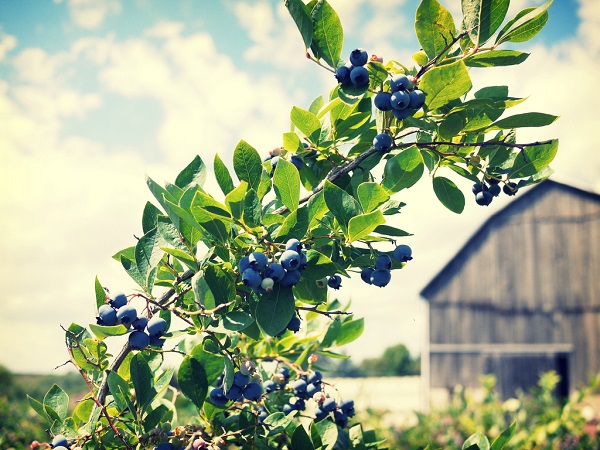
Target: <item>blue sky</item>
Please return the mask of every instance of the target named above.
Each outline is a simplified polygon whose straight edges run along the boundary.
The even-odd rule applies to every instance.
[[[281,134],[289,129],[289,112],[294,104],[306,108],[317,95],[326,95],[334,84],[330,74],[305,59],[299,34],[280,1],[258,0],[254,1],[48,0],[0,2],[0,186],[3,217],[0,221],[0,256],[5,263],[0,279],[3,313],[0,317],[0,363],[18,372],[47,372],[66,360],[60,324],[93,322],[93,281],[96,274],[110,289],[131,291],[135,285],[109,256],[132,243],[134,234],[139,235],[143,204],[150,199],[144,180],[146,173],[159,182],[170,180],[198,153],[210,167],[216,151],[227,162],[237,142],[243,138],[264,154],[281,143]],[[517,111],[534,110],[560,115],[561,119],[545,130],[524,130],[521,140],[560,137],[561,149],[554,165],[557,179],[600,191],[600,158],[590,148],[598,118],[599,93],[592,89],[600,72],[600,8],[595,0],[555,0],[546,29],[532,42],[515,48],[533,52],[530,58],[519,67],[472,73],[475,86],[508,84],[513,95],[530,97]],[[436,202],[427,178],[399,198],[409,204],[397,225],[416,234],[409,242],[415,251],[415,262],[394,278],[394,287],[373,291],[356,281],[347,281],[339,296],[352,300],[355,313],[366,318],[365,334],[347,350],[357,359],[381,353],[384,347],[401,341],[418,353],[424,340],[425,308],[417,293],[486,218],[505,204],[501,201],[482,209],[469,202],[463,216],[452,215]],[[344,56],[356,47],[410,64],[410,57],[418,48],[413,29],[416,0],[331,0],[345,28]],[[542,1],[512,0],[509,15]],[[459,19],[459,0],[443,0],[443,4]]]

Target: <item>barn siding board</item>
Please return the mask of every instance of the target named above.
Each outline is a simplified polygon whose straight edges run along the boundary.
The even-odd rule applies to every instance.
[[[430,347],[439,349],[430,353],[431,386],[449,388],[455,384],[471,385],[478,384],[479,375],[490,370],[503,380],[498,381],[504,393],[509,392],[511,383],[528,383],[532,375],[553,366],[563,369],[572,389],[589,380],[590,375],[600,370],[600,195],[551,181],[545,181],[516,197],[514,201],[493,216],[472,236],[458,253],[421,292],[430,303]],[[480,353],[471,350],[454,352],[442,344],[468,345],[488,344],[503,349],[493,355]],[[510,355],[511,345],[520,348],[521,354]],[[529,355],[523,354],[522,349],[532,349]],[[521,379],[514,371],[523,373]],[[483,267],[487,276],[482,276]]]

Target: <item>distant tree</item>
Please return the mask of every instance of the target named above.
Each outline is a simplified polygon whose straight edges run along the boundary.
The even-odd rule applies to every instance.
[[[365,376],[395,376],[416,375],[420,373],[420,358],[414,359],[411,356],[407,348],[404,344],[399,344],[386,348],[381,357],[366,359],[362,361],[359,367],[361,373]]]

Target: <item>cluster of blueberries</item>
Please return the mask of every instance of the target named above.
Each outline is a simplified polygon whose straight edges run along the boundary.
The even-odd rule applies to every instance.
[[[242,366],[239,370],[235,372],[232,386],[226,392],[224,389],[222,375],[218,382],[218,386],[210,391],[209,396],[210,401],[216,406],[222,407],[226,405],[230,400],[235,401],[242,401],[244,398],[251,401],[256,401],[260,399],[263,393],[263,386],[258,382],[253,380],[253,369],[250,369],[249,366]]]
[[[475,200],[478,205],[485,206],[490,205],[494,197],[498,197],[501,191],[510,196],[514,196],[517,191],[517,184],[513,182],[506,182],[502,188],[499,186],[500,181],[495,178],[488,178],[485,182],[473,184],[472,191],[475,195]]]
[[[120,292],[106,304],[100,306],[98,310],[97,322],[99,325],[112,326],[121,324],[134,330],[129,335],[128,341],[131,348],[135,350],[143,350],[149,346],[162,347],[164,343],[163,337],[167,330],[167,324],[165,320],[156,315],[149,319],[142,315],[138,315],[137,310],[133,306],[128,303],[126,295]]]
[[[320,371],[315,370],[306,375],[302,375],[291,384],[291,389],[294,395],[282,406],[282,412],[288,414],[294,411],[304,411],[306,408],[306,401],[310,399],[314,400],[317,405],[314,410],[315,419],[319,421],[324,419],[332,413],[336,424],[342,428],[347,426],[349,418],[355,416],[354,404],[353,400],[344,400],[338,405],[334,398],[328,396],[323,392],[322,375]],[[279,368],[272,380],[268,380],[263,383],[263,387],[266,394],[285,389],[289,382],[290,378],[290,373],[288,368],[284,366]],[[262,406],[259,410],[258,420],[264,420],[267,415],[267,411]]]
[[[366,87],[369,83],[369,71],[364,67],[368,61],[368,54],[364,49],[357,48],[350,53],[349,64],[338,67],[335,74],[337,81],[343,85],[341,86],[353,86],[359,88]]]
[[[364,267],[361,272],[361,279],[368,284],[371,284],[380,287],[385,287],[390,282],[391,278],[392,259],[386,254],[379,254],[375,261],[374,267]],[[396,261],[405,262],[412,260],[412,250],[408,245],[402,244],[396,247],[393,252],[393,257]]]
[[[281,286],[290,288],[298,283],[301,278],[301,271],[306,268],[306,256],[302,250],[302,244],[296,239],[288,239],[285,249],[279,258],[279,263],[269,261],[267,256],[263,252],[257,251],[253,252],[249,255],[242,257],[239,263],[239,270],[244,284],[253,289],[256,293],[263,294],[272,291],[275,283],[279,283]]]
[[[381,111],[391,111],[397,119],[402,120],[412,115],[424,105],[425,101],[425,93],[421,90],[415,88],[415,79],[404,74],[396,74],[390,80],[389,84],[391,92],[385,91],[381,91],[376,94],[374,98],[374,106]]]

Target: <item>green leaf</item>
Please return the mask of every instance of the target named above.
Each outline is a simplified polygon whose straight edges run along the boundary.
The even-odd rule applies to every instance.
[[[517,65],[528,59],[529,53],[511,50],[494,50],[485,52],[477,53],[469,57],[465,61],[466,65],[470,67],[491,67],[504,66]]]
[[[165,189],[161,186],[152,180],[151,178],[147,176],[146,181],[147,185],[151,192],[159,203],[166,211],[165,204],[165,199],[173,203],[177,204],[177,199],[170,193]]]
[[[160,404],[149,412],[144,419],[143,424],[144,430],[148,433],[158,426],[169,412],[169,408],[164,404]]]
[[[444,206],[454,213],[460,214],[464,210],[465,202],[465,198],[461,190],[456,186],[454,182],[447,178],[443,177],[435,177],[433,180],[433,188],[437,197]]]
[[[234,184],[231,176],[226,166],[218,155],[219,154],[215,154],[214,163],[213,163],[216,180],[224,195],[226,195],[234,189]]]
[[[411,236],[412,234],[400,229],[391,226],[385,225],[380,225],[373,231],[376,233],[388,236],[401,237]]]
[[[549,0],[539,7],[527,8],[518,13],[514,18],[506,24],[497,36],[495,44],[496,46],[504,42],[524,42],[534,37],[544,26],[548,19],[548,9],[554,0]]]
[[[516,421],[515,421],[499,435],[494,439],[491,445],[490,450],[502,450],[510,440],[514,434],[516,427]]]
[[[231,229],[231,219],[201,207],[196,206],[192,206],[192,213],[194,218],[200,226],[206,230],[215,239],[221,243],[227,242],[229,238]]]
[[[326,0],[319,0],[315,5],[311,12],[313,24],[313,37],[311,45],[311,49],[317,59],[323,59],[331,68],[336,68],[341,55],[343,43],[343,29],[339,17],[335,11]]]
[[[148,284],[148,276],[153,268],[157,267],[164,254],[161,248],[162,243],[160,238],[157,234],[157,230],[153,229],[140,238],[137,243],[135,249],[135,261],[139,272],[144,279]]]
[[[377,183],[373,182],[366,182],[359,185],[357,191],[357,196],[362,208],[365,213],[371,212],[389,200],[389,193]]]
[[[308,207],[301,207],[286,216],[284,221],[277,234],[276,241],[281,242],[285,239],[295,238],[299,240],[303,238],[307,232],[309,223],[308,218]]]
[[[305,303],[316,305],[327,302],[327,290],[326,286],[318,284],[313,280],[310,280],[305,277],[305,273],[303,271],[302,277],[298,283],[293,288],[293,293],[296,299]],[[338,272],[342,273],[339,269]],[[315,275],[311,275],[312,278]]]
[[[136,400],[140,410],[144,411],[150,404],[156,395],[153,384],[153,378],[151,370],[147,361],[143,358],[142,353],[136,353],[130,361],[130,369],[131,379],[133,383],[136,396]]]
[[[128,333],[129,329],[123,325],[107,326],[94,324],[90,324],[89,327],[90,329],[98,339],[102,340],[110,336],[120,336]]]
[[[296,106],[294,106],[290,113],[290,118],[295,127],[297,128],[312,142],[318,143],[321,130],[321,125],[319,120],[316,115],[310,112]]]
[[[321,342],[321,346],[319,347],[325,348],[330,347],[337,339],[341,335],[342,325],[339,318],[337,318],[331,321],[323,338]]]
[[[353,197],[343,190],[326,179],[323,190],[325,203],[344,231],[346,235],[348,230],[347,228],[350,219],[360,213],[360,206],[356,200]]]
[[[208,390],[208,383],[206,373],[200,362],[196,359],[189,356],[185,356],[179,367],[177,377],[177,381],[182,392],[199,410],[205,401]]]
[[[339,346],[345,345],[357,339],[363,333],[364,327],[364,318],[359,318],[361,319],[347,321],[342,324],[340,333],[335,342]]]
[[[487,130],[502,129],[507,129],[529,127],[541,127],[549,125],[559,118],[556,116],[544,113],[531,112],[514,115],[500,120],[492,124]]]
[[[459,98],[470,90],[472,85],[465,63],[461,60],[450,64],[432,68],[426,72],[421,79],[419,86],[426,95],[426,105],[431,111],[446,105],[450,101]]]
[[[262,329],[269,335],[274,336],[286,328],[294,313],[295,309],[295,304],[292,289],[284,287],[276,283],[272,292],[263,294],[257,304],[255,314],[256,320]]]
[[[338,438],[338,428],[334,422],[327,420],[322,420],[313,424],[320,436],[323,446],[323,450],[331,450],[334,448]]]
[[[135,412],[135,408],[130,397],[130,389],[128,383],[116,372],[111,370],[108,375],[107,379],[109,390],[114,399],[114,400],[119,411],[123,411],[129,408],[132,413]]]
[[[339,268],[330,258],[316,250],[311,249],[306,253],[307,261],[306,269],[302,273],[302,278],[307,280],[316,281],[321,279],[324,277],[333,275],[339,272]]]
[[[313,444],[307,432],[304,427],[300,424],[294,431],[292,435],[292,448],[296,449],[309,450],[315,450]]]
[[[357,424],[352,426],[349,430],[349,435],[350,445],[353,450],[366,450],[364,442],[362,428],[360,424]]]
[[[509,5],[509,1],[503,0],[462,0],[463,22],[464,29],[469,31],[469,37],[476,47],[480,47],[487,42],[501,25],[506,15]]]
[[[197,344],[188,354],[200,362],[205,371],[208,385],[214,385],[217,379],[221,376],[224,369],[225,362],[224,361],[224,357],[207,351],[206,350],[203,344]]]
[[[550,143],[527,147],[521,153],[517,155],[512,168],[508,175],[509,178],[522,178],[534,175],[546,168],[553,161],[558,149],[558,140],[552,140]]]
[[[480,432],[476,432],[467,439],[462,446],[462,450],[472,449],[471,450],[477,449],[482,450],[490,450],[490,446],[489,442],[487,438],[484,434]]]
[[[204,274],[204,278],[214,298],[215,303],[215,307],[229,302],[234,300],[236,295],[235,282],[221,267],[213,264],[205,266]]]
[[[207,170],[206,166],[200,157],[201,156],[196,155],[192,162],[181,171],[176,178],[175,184],[183,190],[185,190],[193,185],[203,186],[206,178]]]
[[[288,161],[280,158],[275,169],[273,176],[273,184],[276,196],[290,211],[294,211],[298,209],[299,204],[300,186],[300,179],[299,172],[295,165]]]
[[[43,403],[28,395],[27,396],[27,397],[29,404],[34,411],[45,420],[53,420],[53,419],[49,417],[44,408],[44,407]]]
[[[257,227],[261,225],[261,213],[262,213],[260,200],[258,194],[253,190],[251,189],[246,192],[244,199],[243,210],[243,219],[244,223],[250,227]]]
[[[387,161],[384,170],[384,177],[382,186],[390,192],[397,192],[403,189],[413,186],[421,177],[424,171],[424,162],[420,150],[415,146],[411,146],[398,154]]]
[[[311,46],[313,35],[313,24],[309,9],[306,6],[302,0],[285,0],[284,4],[297,26],[303,39],[305,47],[307,49]]]
[[[442,52],[448,43],[452,42],[457,33],[453,19],[449,11],[439,4],[438,0],[423,0],[417,8],[415,26],[416,33],[418,40],[429,59],[433,59]]]
[[[239,180],[247,181],[249,188],[258,191],[261,180],[262,171],[263,171],[261,158],[257,151],[245,141],[241,140],[237,145],[234,151],[233,160],[234,170]]]
[[[242,218],[244,210],[244,201],[248,184],[243,180],[238,187],[232,190],[226,195],[225,199],[225,203],[229,209],[233,217],[239,220]]]
[[[221,316],[221,321],[220,326],[216,327],[215,331],[220,332],[237,331],[241,331],[245,329],[253,323],[254,319],[248,313],[241,311],[232,311]]]
[[[96,275],[95,282],[95,290],[96,306],[97,310],[100,306],[106,304],[107,294],[100,282],[97,276]]]
[[[142,227],[144,234],[156,227],[157,219],[159,215],[163,214],[158,208],[151,203],[147,202],[144,209],[142,219]]]
[[[350,219],[348,225],[348,241],[349,243],[360,240],[366,237],[380,225],[385,224],[385,219],[381,210],[376,210],[369,213],[357,215]]]
[[[283,134],[283,147],[289,152],[295,153],[299,151],[304,149],[299,137],[295,132],[287,132]]]
[[[55,383],[46,394],[43,400],[44,411],[54,420],[62,422],[66,419],[68,410],[69,397],[65,391],[57,385]]]

